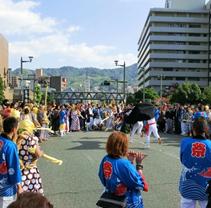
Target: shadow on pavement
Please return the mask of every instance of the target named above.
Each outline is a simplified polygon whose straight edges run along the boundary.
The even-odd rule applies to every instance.
[[[92,140],[104,139],[105,143],[106,142],[108,137],[83,137],[79,138],[83,140],[85,139]]]
[[[93,141],[72,141],[72,143],[75,143],[80,144],[78,146],[66,149],[67,150],[96,150],[105,149],[105,142]],[[104,144],[104,148],[103,146]]]
[[[179,135],[165,135],[167,134],[161,136],[163,137],[160,138],[163,138],[163,145],[168,146],[172,146],[179,147],[180,145],[181,138],[182,139],[186,137],[182,137]]]

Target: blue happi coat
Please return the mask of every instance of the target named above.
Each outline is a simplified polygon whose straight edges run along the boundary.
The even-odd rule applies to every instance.
[[[143,208],[143,202],[141,194],[141,190],[143,190],[144,185],[143,180],[129,160],[121,158],[113,158],[107,155],[108,156],[105,156],[101,162],[99,170],[99,177],[102,183],[106,190],[107,191],[113,193],[117,195],[126,195],[127,199],[127,208]]]
[[[199,137],[195,138],[186,138],[181,141],[180,152],[180,159],[183,166],[180,179],[179,190],[181,194],[184,198],[203,201],[208,199],[208,195],[205,193],[207,184],[208,181],[211,180],[211,141],[203,138],[204,137]]]

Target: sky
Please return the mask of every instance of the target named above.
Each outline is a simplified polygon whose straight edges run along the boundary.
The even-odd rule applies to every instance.
[[[23,60],[27,60],[28,56],[34,56],[32,63],[24,63],[24,67],[32,69],[41,68],[69,66],[82,67],[114,68],[114,60],[118,59],[120,64],[125,61],[127,66],[137,62],[137,43],[150,8],[164,7],[166,0],[0,0],[0,33],[9,41],[9,67],[13,69],[20,67],[20,58],[23,57]]]

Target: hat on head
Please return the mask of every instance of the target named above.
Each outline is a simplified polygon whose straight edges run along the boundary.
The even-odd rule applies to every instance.
[[[19,130],[24,130],[32,134],[35,129],[36,128],[34,124],[31,120],[27,119],[20,121],[19,124]]]

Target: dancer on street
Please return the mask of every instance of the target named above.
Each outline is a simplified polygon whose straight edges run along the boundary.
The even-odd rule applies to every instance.
[[[154,136],[155,137],[154,142],[158,142],[156,143],[161,144],[161,139],[158,133],[157,123],[156,122],[155,118],[151,118],[153,119],[148,120],[145,129],[146,127],[146,142],[145,146],[146,148],[150,148],[150,138],[152,132]]]
[[[138,134],[138,136],[139,134],[141,138],[141,135],[143,127],[143,121],[139,121],[135,123],[132,128],[130,135],[130,143],[133,143],[134,141],[134,136],[137,131]]]

